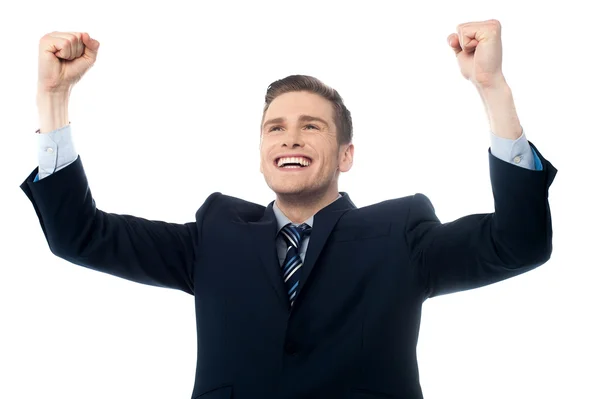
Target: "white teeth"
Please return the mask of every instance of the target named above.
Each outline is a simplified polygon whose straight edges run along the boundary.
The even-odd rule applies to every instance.
[[[278,160],[278,162],[277,166],[280,167],[284,164],[289,163],[298,163],[304,166],[309,166],[311,162],[307,159],[302,157],[283,157]]]

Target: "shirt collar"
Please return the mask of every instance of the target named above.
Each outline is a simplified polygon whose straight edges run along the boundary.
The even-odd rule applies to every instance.
[[[275,201],[273,204],[273,209],[275,216],[277,220],[278,228],[278,232],[286,225],[292,221],[283,214],[283,213],[278,207],[276,203]],[[314,219],[314,215],[313,215],[305,221],[304,222],[312,228],[313,226]],[[336,201],[343,196],[339,193]],[[291,224],[295,225],[299,224],[293,223]]]

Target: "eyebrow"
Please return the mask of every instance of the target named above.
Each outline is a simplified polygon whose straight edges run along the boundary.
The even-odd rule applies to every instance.
[[[318,117],[307,115],[301,115],[298,117],[298,121],[300,122],[317,121],[322,123],[328,128],[329,128],[329,124],[323,119]],[[278,123],[283,123],[285,122],[285,118],[279,117],[278,118],[274,118],[266,121],[263,125],[263,129],[268,125]]]

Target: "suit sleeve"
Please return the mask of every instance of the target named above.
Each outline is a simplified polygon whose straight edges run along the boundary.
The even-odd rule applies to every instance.
[[[529,142],[542,166],[539,170],[526,169],[495,157],[488,148],[491,181],[495,207],[495,213],[469,215],[448,223],[441,223],[429,198],[419,192],[412,197],[406,223],[406,239],[410,254],[411,264],[416,268],[425,297],[429,297],[467,290],[495,283],[531,270],[547,262],[552,254],[552,231],[551,216],[548,198],[548,190],[557,172],[553,165],[545,159],[536,147]]]
[[[97,208],[87,181],[80,156],[75,161],[59,171],[35,182],[33,180],[38,171],[37,167],[20,186],[32,203],[51,251],[55,255],[75,264],[143,284],[180,290],[194,295],[194,282],[193,273],[196,256],[195,250],[199,244],[200,236],[197,223],[207,205],[208,201],[196,213],[197,221],[181,224],[150,220],[133,216],[105,212]]]

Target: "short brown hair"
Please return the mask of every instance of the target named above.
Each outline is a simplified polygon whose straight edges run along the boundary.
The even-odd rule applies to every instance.
[[[307,91],[321,96],[327,100],[332,104],[334,111],[333,117],[337,132],[338,145],[348,144],[352,142],[353,132],[351,114],[345,105],[342,98],[336,90],[326,85],[318,79],[314,77],[305,75],[291,75],[270,84],[267,90],[261,123],[261,128],[267,110],[273,100],[280,95],[290,92]]]

